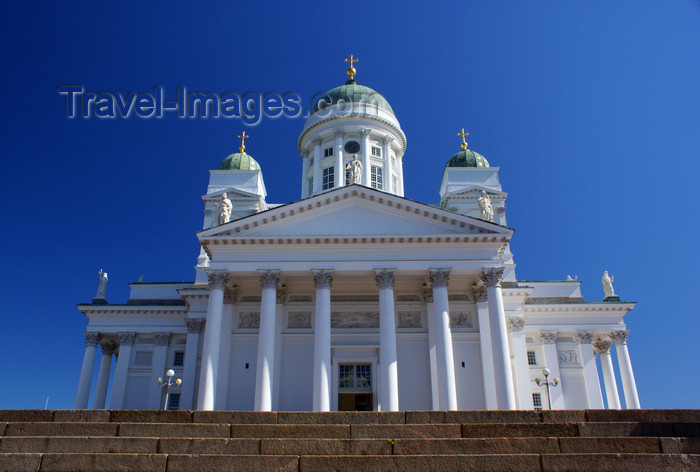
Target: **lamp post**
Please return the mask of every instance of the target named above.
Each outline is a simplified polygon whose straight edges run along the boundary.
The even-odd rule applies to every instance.
[[[162,378],[158,378],[157,382],[165,391],[165,397],[164,410],[168,410],[169,391],[172,386],[178,387],[182,384],[182,380],[178,378],[173,383],[172,379],[175,374],[173,369],[170,369],[166,372],[167,380],[165,382]]]
[[[554,387],[558,385],[559,381],[558,377],[554,377],[551,382],[547,379],[550,374],[550,370],[548,368],[544,368],[542,372],[545,378],[542,380],[539,378],[535,378],[535,381],[538,386],[546,385],[546,389],[548,402],[548,407],[550,411],[552,409],[551,404],[550,390],[550,386]]]

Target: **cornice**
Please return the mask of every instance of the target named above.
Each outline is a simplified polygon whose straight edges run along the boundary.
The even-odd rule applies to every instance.
[[[636,304],[632,302],[626,303],[617,303],[613,304],[609,303],[577,302],[569,303],[527,304],[527,300],[523,306],[523,312],[528,313],[567,312],[622,312],[626,313],[633,309]]]
[[[78,305],[78,309],[86,316],[93,314],[108,314],[112,315],[119,314],[125,315],[144,314],[180,314],[185,315],[189,312],[186,306],[154,306],[132,305],[111,305]]]
[[[407,140],[403,131],[393,123],[386,119],[378,117],[378,116],[365,113],[354,113],[343,116],[332,116],[318,121],[302,131],[298,139],[298,152],[302,155],[302,143],[306,136],[313,130],[326,123],[331,123],[329,122],[351,118],[360,118],[369,119],[381,123],[396,132],[396,134],[400,136],[402,144],[402,154],[404,153],[407,145]]]

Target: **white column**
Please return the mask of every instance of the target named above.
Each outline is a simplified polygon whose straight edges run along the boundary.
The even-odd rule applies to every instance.
[[[150,393],[148,403],[148,408],[154,410],[162,408],[161,402],[163,394],[163,390],[161,386],[157,381],[158,378],[164,379],[165,375],[167,359],[167,352],[171,333],[154,333],[154,337],[156,346],[154,350],[152,361],[152,373],[150,385]]]
[[[558,331],[541,331],[540,335],[543,345],[545,357],[545,365],[550,371],[549,379],[561,378],[559,366],[559,360],[558,349],[556,344],[558,335]],[[564,398],[562,394],[563,387],[561,384],[556,387],[550,387],[549,392],[552,409],[565,409],[565,405]]]
[[[593,332],[589,331],[578,331],[577,336],[580,346],[588,404],[588,408],[593,409],[603,409],[604,405],[602,396],[595,356],[592,345],[593,336]]]
[[[386,135],[382,139],[382,158],[384,163],[383,170],[383,190],[384,190],[390,193],[396,193],[392,186],[392,170],[390,154],[390,142],[394,139],[392,136]]]
[[[399,411],[398,377],[397,360],[394,297],[393,289],[395,282],[395,271],[383,270],[376,270],[376,282],[379,289],[380,343],[380,354],[379,365],[381,381],[380,386],[380,402],[382,406],[382,411]]]
[[[99,333],[93,332],[88,332],[84,335],[86,344],[82,366],[79,381],[75,404],[75,409],[87,409],[93,373],[96,354],[96,348],[100,338]]]
[[[112,359],[116,347],[112,342],[103,343],[101,345],[102,353],[98,375],[95,394],[93,402],[93,409],[104,409],[106,404],[106,398],[111,367]]]
[[[486,300],[486,290],[484,284],[473,287],[474,296],[476,300],[476,304],[479,327],[480,350],[482,369],[482,378],[485,402],[485,408],[488,410],[498,410],[493,358],[493,351],[491,341],[490,327],[488,307]]]
[[[223,307],[224,286],[228,278],[227,272],[223,270],[213,270],[208,272],[209,284],[210,289],[209,296],[201,368],[197,410],[213,410],[215,406],[214,401],[215,397],[219,362]]]
[[[277,288],[279,281],[279,272],[269,271],[259,272],[262,291],[256,370],[256,377],[254,407],[255,411],[272,411],[274,366],[276,337],[276,310]]]
[[[515,386],[515,391],[518,409],[523,410],[532,410],[534,407],[532,399],[532,392],[530,380],[530,371],[527,359],[527,347],[524,330],[525,324],[525,319],[520,316],[508,318],[508,325],[510,333],[511,341],[512,361],[514,370]]]
[[[435,335],[440,401],[440,408],[444,410],[457,410],[457,403],[456,384],[454,368],[454,357],[449,315],[449,306],[447,289],[450,271],[442,269],[430,269],[430,276],[432,287],[435,322]]]
[[[633,372],[626,341],[629,331],[627,330],[619,330],[611,332],[611,337],[615,343],[625,399],[627,409],[637,409],[641,408]]]
[[[305,157],[303,157],[302,165],[301,194],[302,198],[305,198],[309,196],[308,187],[307,176],[309,165],[309,158],[310,160],[309,154],[311,154],[307,152]]]
[[[434,307],[432,295],[432,289],[428,288],[425,292],[426,308],[426,313],[428,324],[428,341],[431,379],[431,388],[432,410],[440,410],[440,395],[439,378],[437,358],[436,335]]]
[[[486,285],[493,353],[494,369],[497,390],[498,406],[499,410],[515,410],[516,406],[510,357],[506,319],[500,283],[503,275],[504,268],[482,269],[481,278]]]
[[[321,189],[321,179],[322,181],[320,168],[321,154],[321,137],[317,137],[313,140],[314,148],[313,177],[313,194],[319,193]]]
[[[194,399],[196,368],[199,346],[200,332],[205,320],[201,318],[193,319],[185,319],[187,330],[187,335],[185,351],[184,364],[183,381],[182,386],[181,409],[195,409]]]
[[[119,333],[120,339],[119,349],[117,357],[117,360],[110,399],[110,409],[119,409],[123,408],[125,394],[132,349],[136,338],[136,333]]]
[[[360,130],[362,138],[362,160],[363,172],[362,185],[367,187],[371,187],[371,169],[370,158],[371,152],[369,140],[369,136],[371,131],[372,130],[364,128]]]
[[[338,128],[335,132],[336,143],[335,144],[336,161],[335,166],[335,187],[337,188],[345,186],[345,169],[343,155],[343,144],[344,130]]]
[[[313,411],[330,411],[331,401],[331,326],[331,310],[330,291],[333,279],[332,271],[312,271],[316,290],[315,320],[314,327],[314,362],[313,385]]]
[[[229,303],[230,299],[229,294],[225,289],[224,298],[224,304],[222,310],[222,325],[220,335],[219,363],[217,373],[217,379],[215,397],[214,403],[217,410],[225,410],[227,409],[231,354],[232,335],[234,311],[234,303]]]
[[[605,391],[609,409],[620,409],[621,407],[611,356],[609,350],[612,342],[608,340],[601,340],[594,343],[594,346],[600,356],[601,366],[603,373]]]

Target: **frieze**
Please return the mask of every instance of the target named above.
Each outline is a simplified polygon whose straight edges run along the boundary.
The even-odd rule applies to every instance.
[[[400,302],[411,301],[421,302],[421,297],[418,295],[397,295],[396,299]]]
[[[239,319],[238,328],[249,329],[258,329],[260,322],[260,312],[243,312],[239,314]]]
[[[562,350],[564,351],[559,351],[558,356],[560,365],[579,365],[577,352],[574,350]]]
[[[467,312],[451,312],[449,316],[450,320],[450,328],[473,328],[471,313]]]
[[[357,311],[355,312],[333,312],[331,315],[331,328],[379,328],[379,312],[363,311]]]
[[[313,297],[310,295],[290,295],[288,298],[288,302],[309,302],[313,301]]]
[[[240,302],[251,302],[260,303],[261,301],[261,297],[259,296],[244,296],[240,297]]]
[[[293,312],[288,312],[288,328],[293,329],[300,329],[311,328],[311,319],[312,313],[307,311],[306,312],[297,311]]]
[[[420,312],[398,312],[398,328],[422,328],[422,318]]]
[[[362,302],[366,301],[375,302],[379,300],[378,295],[331,295],[331,302]]]

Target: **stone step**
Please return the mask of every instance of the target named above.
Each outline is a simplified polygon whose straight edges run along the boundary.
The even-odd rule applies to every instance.
[[[558,410],[537,412],[531,411],[417,411],[395,412],[261,412],[239,411],[173,411],[151,410],[0,410],[0,423],[27,422],[54,422],[133,423],[140,422],[151,423],[292,424],[427,424],[547,423],[617,422],[666,423],[681,423],[700,424],[700,410]]]
[[[700,438],[619,437],[597,438],[584,437],[484,438],[436,439],[432,438],[384,439],[358,439],[296,438],[274,439],[236,438],[231,439],[219,438],[92,437],[31,437],[10,436],[0,438],[0,453],[108,453],[179,454],[251,455],[446,455],[560,453],[655,453],[700,454]]]

